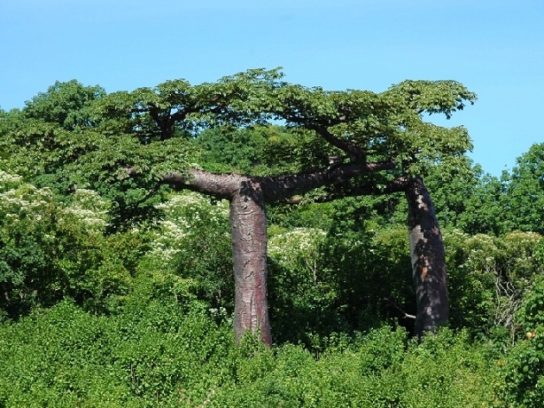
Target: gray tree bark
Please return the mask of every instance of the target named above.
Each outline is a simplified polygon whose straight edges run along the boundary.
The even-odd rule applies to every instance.
[[[429,193],[424,184],[422,179],[417,178],[410,181],[405,191],[409,209],[408,214],[408,225],[411,254],[413,281],[416,293],[417,311],[415,327],[415,334],[420,337],[426,332],[434,332],[439,326],[447,324],[448,318],[448,305],[447,278],[443,240]]]

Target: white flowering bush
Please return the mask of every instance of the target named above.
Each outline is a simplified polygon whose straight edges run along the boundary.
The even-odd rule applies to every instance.
[[[470,235],[456,230],[445,233],[445,242],[448,268],[451,311],[451,323],[455,326],[468,326],[477,331],[504,330],[511,338],[517,329],[516,314],[521,305],[521,301],[526,292],[530,289],[535,277],[542,273],[543,261],[539,254],[543,241],[539,234],[531,232],[513,232],[499,237],[483,234]]]
[[[56,215],[56,206],[53,200],[53,195],[49,189],[39,189],[23,182],[21,178],[1,171],[0,176],[0,291],[5,294],[0,300],[0,308],[3,313],[8,315],[17,314],[18,310],[32,303],[40,296],[51,297],[56,292],[56,288],[51,286],[55,273],[48,268],[52,263],[55,239],[55,229],[52,223]],[[43,287],[24,290],[29,281],[42,281]]]
[[[23,222],[28,226],[32,225],[36,229],[41,222],[47,222],[47,216],[54,209],[53,196],[51,192],[48,188],[39,189],[29,184],[24,183],[21,177],[3,172],[0,172],[0,210],[4,216],[13,226]]]
[[[232,302],[233,285],[230,234],[230,228],[228,218],[228,201],[211,202],[208,197],[192,192],[174,193],[167,201],[156,206],[162,213],[162,217],[151,233],[150,249],[139,266],[139,270],[150,275],[159,293],[168,292],[178,300],[198,295],[200,299],[209,302],[212,307],[230,306]]]
[[[66,205],[58,201],[50,189],[36,187],[23,181],[21,177],[0,171],[0,289],[4,295],[0,300],[0,309],[4,315],[15,316],[25,313],[34,306],[52,304],[66,296],[93,307],[103,303],[113,294],[126,293],[130,276],[117,255],[108,248],[107,239],[102,233],[107,222],[109,203],[99,197],[97,193],[86,190],[75,192],[70,203]]]
[[[270,237],[268,248],[270,272],[270,296],[271,318],[276,335],[281,338],[299,341],[312,342],[312,338],[318,336],[317,332],[324,330],[333,325],[331,319],[335,320],[334,304],[338,297],[338,286],[336,280],[331,274],[330,269],[326,268],[323,250],[326,243],[327,235],[323,230],[315,228],[296,228],[274,234]]]
[[[63,221],[67,223],[76,223],[89,230],[95,232],[100,232],[104,230],[108,223],[109,217],[109,211],[111,206],[110,202],[100,197],[98,193],[92,190],[82,189],[77,189],[71,198],[71,202],[67,207],[63,209]]]
[[[0,170],[0,187],[1,191],[4,191],[8,189],[16,187],[21,184],[22,180],[21,176],[8,173],[2,170]]]
[[[317,281],[321,246],[324,242],[326,235],[325,231],[315,228],[295,228],[288,231],[271,237],[269,241],[268,250],[269,257],[279,265],[284,268],[292,270],[304,275],[315,282]]]
[[[200,227],[207,227],[211,229],[223,228],[228,219],[228,203],[224,201],[212,204],[208,198],[199,194],[191,192],[186,192],[172,195],[169,200],[155,207],[163,212],[164,218],[158,224],[149,255],[156,258],[159,262],[166,264],[172,262],[175,258],[179,254],[201,234]],[[229,238],[224,233],[221,238]]]

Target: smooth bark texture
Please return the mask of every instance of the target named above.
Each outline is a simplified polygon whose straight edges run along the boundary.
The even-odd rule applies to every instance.
[[[174,188],[184,188],[199,192],[219,198],[230,200],[233,196],[240,188],[242,182],[249,178],[234,174],[216,174],[196,169],[189,169],[186,174],[175,172],[167,174],[162,178],[161,183],[168,184]]]
[[[231,198],[230,211],[230,219],[232,231],[232,242],[235,285],[235,306],[234,329],[237,340],[241,339],[245,332],[258,333],[264,344],[271,345],[272,341],[270,325],[268,315],[267,286],[267,227],[263,196],[260,185],[249,180],[242,183],[240,190]]]
[[[405,191],[409,209],[408,218],[408,224],[414,285],[416,290],[417,312],[415,328],[416,335],[420,336],[429,331],[435,331],[438,327],[447,323],[448,319],[448,304],[447,279],[443,241],[429,193],[421,179],[414,179],[409,182]]]

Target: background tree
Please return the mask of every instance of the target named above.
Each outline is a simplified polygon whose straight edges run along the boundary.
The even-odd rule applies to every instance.
[[[105,90],[98,86],[84,86],[75,80],[65,82],[57,82],[45,92],[39,94],[26,103],[24,110],[25,116],[30,118],[39,119],[57,124],[68,130],[73,130],[79,127],[92,127],[94,124],[91,118],[86,111],[92,102],[98,100],[106,95]]]

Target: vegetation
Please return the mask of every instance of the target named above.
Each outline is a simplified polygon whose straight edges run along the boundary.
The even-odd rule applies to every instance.
[[[108,407],[183,406],[317,406],[427,407],[500,406],[538,407],[544,405],[544,257],[543,222],[544,144],[531,147],[512,171],[498,178],[486,175],[464,155],[471,143],[464,128],[444,128],[425,121],[426,113],[450,115],[475,99],[473,94],[455,82],[406,81],[381,94],[359,91],[331,92],[284,83],[278,71],[253,70],[209,84],[194,85],[178,80],[132,91],[108,94],[99,86],[87,87],[75,81],[57,84],[28,101],[25,108],[0,114],[0,406]],[[428,203],[424,213],[417,203]]]

